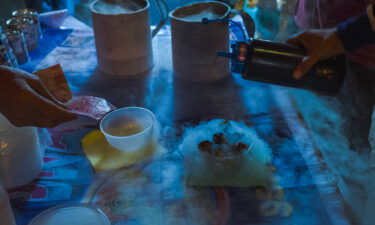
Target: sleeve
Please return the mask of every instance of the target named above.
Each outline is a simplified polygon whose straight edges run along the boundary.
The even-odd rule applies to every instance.
[[[368,45],[375,44],[375,27],[374,8],[374,4],[367,6],[367,13],[358,16],[350,19],[342,23],[337,26],[337,32],[340,39],[346,51],[350,53],[353,53],[360,48]]]
[[[367,8],[367,12],[371,26],[372,30],[375,31],[375,4],[371,4],[373,5],[369,5]]]

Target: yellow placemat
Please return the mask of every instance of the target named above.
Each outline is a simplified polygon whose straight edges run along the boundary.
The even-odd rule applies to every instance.
[[[157,139],[155,136],[151,142],[144,147],[133,152],[127,152],[121,151],[111,147],[100,130],[94,130],[85,136],[81,141],[83,149],[94,168],[96,172],[100,172],[100,171],[117,169],[122,167],[129,166],[146,159],[153,157],[159,156],[166,151],[157,143]]]

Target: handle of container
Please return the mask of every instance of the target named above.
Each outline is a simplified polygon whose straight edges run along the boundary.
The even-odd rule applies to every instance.
[[[255,34],[256,26],[255,28],[255,23],[251,16],[244,11],[242,10],[236,10],[232,9],[230,13],[231,14],[231,18],[236,15],[240,15],[243,21],[245,28],[247,36],[250,39],[254,38]],[[242,26],[241,27],[242,29]]]
[[[167,4],[166,4],[164,0],[155,0],[155,3],[157,7],[159,14],[161,18],[160,22],[157,25],[152,31],[152,38],[154,38],[161,29],[166,23],[168,18],[169,13],[169,9]]]
[[[255,23],[251,16],[242,10],[231,10],[230,13],[230,18],[234,17],[236,15],[240,15],[243,21],[245,27],[246,33],[245,35],[245,32],[241,24],[241,23],[238,22],[231,19],[226,18],[222,19],[213,19],[203,18],[201,22],[203,23],[201,24],[207,24],[213,22],[228,22],[233,24],[240,28],[241,32],[242,30],[243,41],[245,41],[248,39],[253,39],[255,34]]]

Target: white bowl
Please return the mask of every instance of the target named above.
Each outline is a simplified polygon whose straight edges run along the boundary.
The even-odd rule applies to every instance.
[[[150,111],[144,108],[136,107],[125,107],[111,112],[102,119],[100,123],[100,129],[105,136],[106,139],[111,146],[122,151],[132,152],[143,147],[151,141],[153,133],[153,128],[155,123],[155,119],[154,114]]]

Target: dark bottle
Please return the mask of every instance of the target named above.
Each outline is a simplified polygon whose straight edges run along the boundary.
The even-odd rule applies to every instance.
[[[279,43],[268,41],[254,39],[246,43],[242,41],[232,45],[232,53],[219,52],[218,55],[231,58],[232,63],[231,66],[232,72],[241,74],[244,79],[274,84],[291,87],[306,89],[329,95],[335,95],[341,88],[345,79],[346,69],[346,61],[344,55],[337,56],[332,58],[320,61],[301,79],[297,80],[293,78],[292,74],[296,66],[303,58],[306,54],[306,50],[302,47],[284,43]]]

